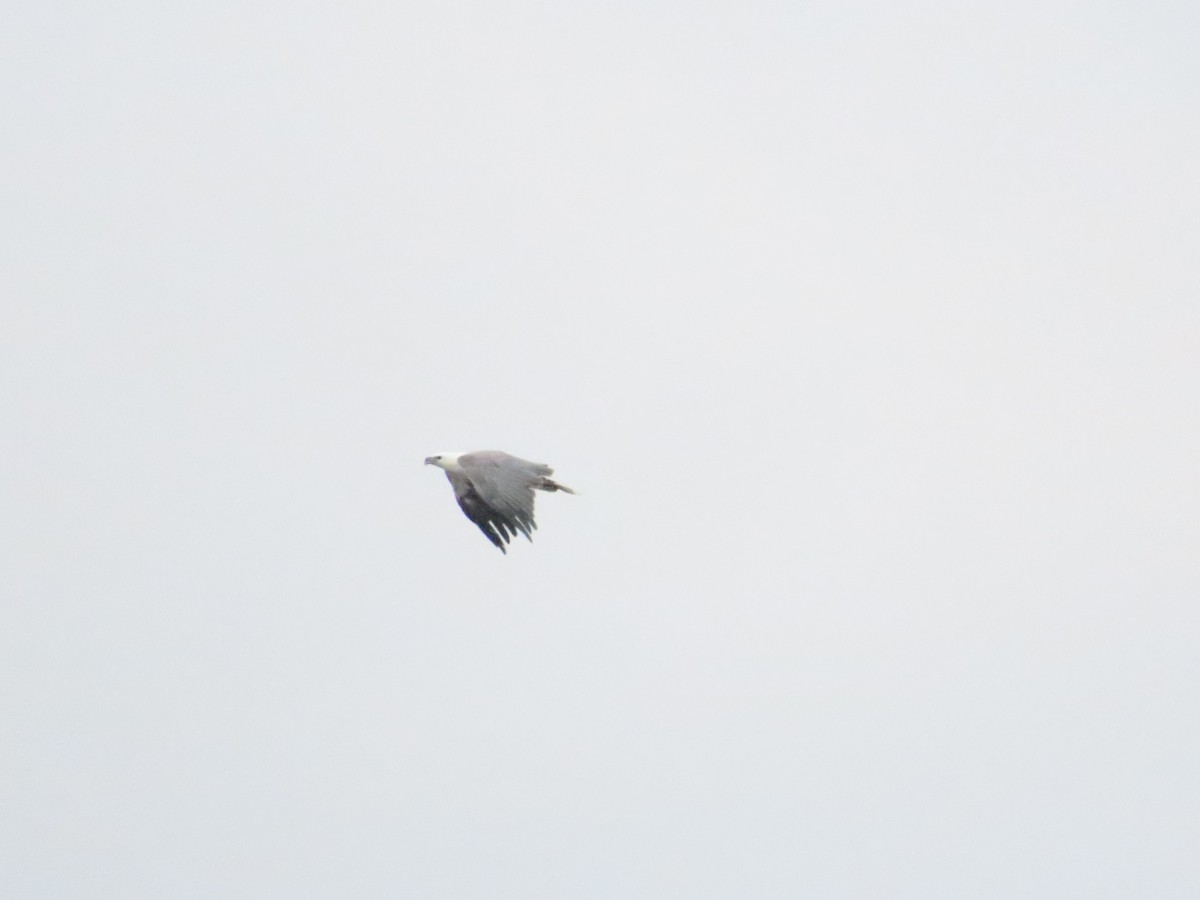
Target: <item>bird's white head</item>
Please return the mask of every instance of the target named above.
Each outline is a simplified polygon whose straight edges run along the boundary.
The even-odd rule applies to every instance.
[[[443,453],[434,455],[425,458],[425,465],[433,465],[448,471],[456,471],[461,469],[458,460],[462,453]]]

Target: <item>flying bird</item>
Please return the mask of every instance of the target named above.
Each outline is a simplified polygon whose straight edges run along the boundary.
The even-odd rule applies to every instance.
[[[506,544],[519,532],[532,542],[531,531],[537,527],[534,521],[534,489],[549,492],[561,491],[574,494],[573,490],[551,479],[554,470],[547,465],[528,461],[501,451],[487,450],[468,453],[447,453],[426,457],[425,464],[437,466],[445,471],[459,505],[464,513],[496,547],[506,554]]]

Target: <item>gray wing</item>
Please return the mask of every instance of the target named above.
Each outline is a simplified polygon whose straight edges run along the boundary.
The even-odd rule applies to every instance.
[[[459,462],[468,483],[462,489],[455,483],[456,497],[465,514],[503,551],[505,543],[519,532],[531,540],[531,532],[537,528],[534,519],[534,489],[553,471],[549,466],[524,460],[501,451],[480,451],[460,456]]]
[[[482,499],[467,477],[456,473],[446,472],[447,476],[453,488],[456,500],[467,518],[474,523],[489,540],[506,554],[505,544],[516,531],[509,528],[507,521]]]

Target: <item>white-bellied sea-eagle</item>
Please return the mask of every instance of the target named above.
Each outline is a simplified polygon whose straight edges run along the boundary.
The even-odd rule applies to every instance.
[[[464,513],[496,547],[506,554],[506,544],[519,532],[532,541],[531,531],[537,528],[534,519],[534,490],[552,492],[559,491],[574,494],[573,490],[551,479],[554,470],[547,465],[528,461],[495,449],[465,453],[447,453],[426,457],[425,462],[443,469],[453,488],[456,500]]]

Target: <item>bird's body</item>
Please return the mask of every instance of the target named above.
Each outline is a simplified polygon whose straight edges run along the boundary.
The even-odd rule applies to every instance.
[[[531,531],[537,529],[534,520],[534,490],[574,493],[571,489],[552,480],[553,469],[546,465],[525,460],[500,451],[488,450],[468,453],[445,453],[425,458],[425,463],[443,468],[453,488],[456,500],[466,516],[476,525],[493,544],[506,554],[506,544],[519,532],[532,541]]]

